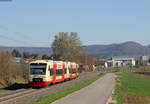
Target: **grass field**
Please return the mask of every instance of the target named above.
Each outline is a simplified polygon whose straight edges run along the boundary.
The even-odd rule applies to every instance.
[[[117,85],[114,96],[116,98],[117,102],[117,104],[150,104],[150,76],[148,75],[139,74],[129,73],[121,73],[117,74],[118,76],[117,81],[116,79],[117,83]]]
[[[80,89],[85,87],[89,85],[101,77],[103,75],[98,75],[100,76],[97,76],[89,80],[83,82],[79,84],[65,90],[62,90],[57,92],[45,97],[43,97],[40,99],[36,101],[29,103],[30,104],[49,104],[55,101],[56,100],[57,100],[65,96],[67,96],[67,95],[72,93],[78,90],[80,90]]]

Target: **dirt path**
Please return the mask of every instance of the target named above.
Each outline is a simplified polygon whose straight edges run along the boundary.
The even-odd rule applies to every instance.
[[[87,87],[84,88],[63,98],[58,100],[51,104],[106,104],[107,99],[108,99],[111,94],[112,90],[114,89],[115,83],[115,74],[111,74],[113,73],[109,74],[108,74],[99,79],[95,82]]]

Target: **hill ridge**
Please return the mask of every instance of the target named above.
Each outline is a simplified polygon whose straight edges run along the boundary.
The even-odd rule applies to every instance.
[[[142,55],[150,55],[150,45],[145,46],[138,43],[139,42],[130,41],[126,41],[126,42],[114,44],[113,42],[113,44],[103,45],[99,44],[98,46],[98,44],[83,46],[85,47],[84,52],[85,52],[94,56],[97,56],[105,58],[119,56],[129,56],[138,57]],[[16,49],[20,51],[21,52],[38,53],[39,55],[48,54],[46,55],[51,55],[52,53],[52,49],[49,47],[10,47],[0,46],[0,48],[10,52],[14,49]]]

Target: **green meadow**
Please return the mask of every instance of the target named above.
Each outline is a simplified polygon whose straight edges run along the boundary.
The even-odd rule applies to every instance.
[[[150,75],[139,74],[129,73],[120,73],[116,75],[118,76],[116,80],[117,83],[115,92],[114,97],[116,98],[117,104],[150,104]]]

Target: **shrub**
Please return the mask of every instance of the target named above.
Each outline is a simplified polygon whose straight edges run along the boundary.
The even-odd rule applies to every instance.
[[[16,78],[16,74],[15,69],[16,71],[16,64],[14,60],[14,59],[10,53],[6,52],[5,52],[1,50],[0,53],[0,85],[4,87],[5,87],[9,86],[15,82]]]

